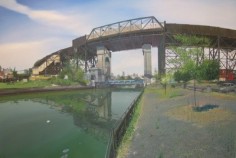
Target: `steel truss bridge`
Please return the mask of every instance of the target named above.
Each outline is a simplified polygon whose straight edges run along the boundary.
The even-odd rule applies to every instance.
[[[116,86],[122,86],[125,85],[123,86],[128,85],[139,85],[143,86],[144,84],[144,80],[108,80],[106,84]]]
[[[34,66],[38,66],[53,54],[60,54],[62,62],[66,61],[67,59],[76,58],[78,65],[83,65],[86,72],[91,67],[95,66],[97,62],[97,47],[103,46],[111,52],[143,48],[141,47],[145,44],[150,44],[154,47],[158,47],[158,69],[159,73],[165,73],[166,70],[178,67],[178,65],[173,65],[170,61],[179,57],[170,47],[173,46],[177,46],[181,47],[184,46],[174,39],[174,35],[180,34],[187,35],[192,35],[209,38],[212,42],[209,47],[198,45],[192,45],[188,47],[201,47],[204,53],[197,58],[199,62],[205,59],[216,60],[220,60],[220,69],[229,69],[233,70],[236,69],[236,30],[222,28],[210,26],[206,26],[182,24],[175,24],[163,22],[159,22],[155,17],[152,16],[146,17],[122,21],[102,26],[95,28],[87,35],[76,38],[72,42],[72,46],[58,51],[36,62]]]

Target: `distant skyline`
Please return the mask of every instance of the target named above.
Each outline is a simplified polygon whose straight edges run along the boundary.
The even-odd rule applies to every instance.
[[[49,0],[0,0],[0,61],[0,65],[5,68],[15,68],[21,70],[31,68],[36,61],[54,52],[64,48],[72,46],[72,40],[78,37],[89,33],[94,28],[103,25],[139,17],[154,16],[161,22],[187,24],[207,25],[232,29],[236,30],[236,0],[230,0],[168,0],[164,1],[160,0],[131,0],[127,1],[123,0],[116,1],[116,0]],[[129,51],[114,52],[112,56],[112,71],[114,75],[121,74],[124,70],[126,74],[132,74],[134,73],[143,74],[143,58],[141,49]],[[153,47],[153,71],[157,66],[157,49]]]

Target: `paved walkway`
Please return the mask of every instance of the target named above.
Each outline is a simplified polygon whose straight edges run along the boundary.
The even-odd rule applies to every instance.
[[[222,138],[218,136],[220,133],[213,132],[219,127],[214,126],[214,128],[210,126],[205,128],[200,128],[192,123],[171,118],[166,115],[167,111],[176,107],[189,104],[189,102],[193,102],[192,92],[187,90],[183,90],[184,95],[169,99],[158,99],[157,95],[153,93],[144,93],[144,103],[142,106],[142,113],[139,119],[138,125],[133,138],[129,152],[126,158],[186,158],[195,158],[199,157],[204,158],[214,158],[231,157],[230,154],[236,157],[236,152],[231,152],[234,150],[236,151],[236,146],[231,146],[230,153],[228,153],[227,148],[224,144],[222,146]],[[220,99],[216,100],[209,97],[204,94],[198,93],[198,99],[203,100],[212,100],[224,104],[226,100]],[[228,104],[235,109],[235,100],[228,100]],[[235,133],[236,133],[236,125],[228,131]],[[236,134],[233,135],[233,140],[236,144]],[[221,129],[222,136],[225,136],[223,132],[226,131]],[[231,142],[226,141],[225,144],[229,143],[229,146]]]

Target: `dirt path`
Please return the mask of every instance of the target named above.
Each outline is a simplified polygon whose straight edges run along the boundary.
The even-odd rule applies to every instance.
[[[170,99],[161,99],[154,93],[144,93],[144,103],[142,106],[142,112],[135,132],[127,158],[199,158],[234,158],[236,155],[236,127],[235,123],[236,119],[236,99],[224,99],[206,94],[200,93],[197,94],[197,100],[200,102],[218,103],[220,106],[218,111],[212,111],[214,116],[214,120],[206,116],[212,116],[206,112],[201,114],[196,113],[196,117],[192,112],[188,112],[178,115],[178,109],[186,108],[182,105],[186,105],[193,101],[191,91],[184,91],[184,95],[175,97]],[[226,116],[218,120],[223,114]],[[186,117],[182,117],[182,115],[186,115]],[[232,113],[228,111],[233,111]]]

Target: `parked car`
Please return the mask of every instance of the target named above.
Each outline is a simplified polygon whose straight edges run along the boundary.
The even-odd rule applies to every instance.
[[[236,85],[235,85],[232,83],[223,83],[219,90],[221,92],[225,93],[235,91],[236,93]]]

